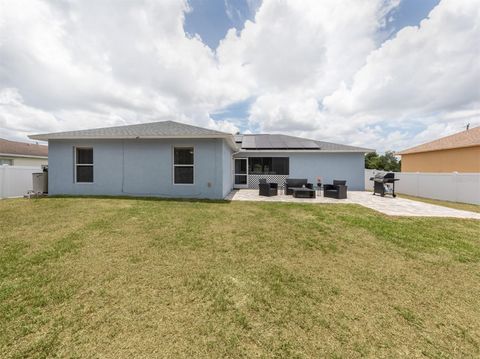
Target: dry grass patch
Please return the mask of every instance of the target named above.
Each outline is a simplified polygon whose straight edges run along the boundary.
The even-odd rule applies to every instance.
[[[4,200],[0,205],[0,357],[195,357],[476,357],[480,356],[480,222],[471,220],[411,218],[390,218],[356,205],[311,205],[275,203],[160,201],[141,199],[50,198],[37,200]]]

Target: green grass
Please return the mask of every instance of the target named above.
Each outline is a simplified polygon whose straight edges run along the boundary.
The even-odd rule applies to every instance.
[[[418,201],[432,204],[451,208],[479,213],[480,213],[480,205],[471,204],[465,203],[455,202],[439,200],[413,196],[402,194],[398,194],[399,197]]]
[[[263,357],[290,358],[421,357],[438,358],[480,357],[480,221],[425,218],[392,218],[356,205],[313,205],[309,204],[147,200],[143,199],[69,198],[0,200],[0,358],[92,357],[196,357]]]

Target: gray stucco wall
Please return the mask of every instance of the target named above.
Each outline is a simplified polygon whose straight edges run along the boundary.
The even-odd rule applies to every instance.
[[[277,152],[264,152],[260,153],[246,152],[242,152],[234,157],[289,157],[290,178],[307,178],[310,183],[316,183],[317,176],[321,176],[324,183],[332,183],[333,179],[343,180],[347,180],[347,185],[350,190],[364,190],[364,153],[325,153],[312,152],[308,153],[288,152],[281,153]]]
[[[223,185],[222,192],[223,197],[227,196],[231,191],[233,187],[233,178],[232,167],[233,163],[232,156],[233,151],[224,140],[222,143],[222,181]]]
[[[121,195],[198,198],[208,198],[217,199],[224,198],[227,187],[231,187],[231,183],[225,184],[224,169],[226,162],[225,157],[231,156],[231,152],[223,139],[170,139],[154,140],[141,139],[137,140],[97,140],[93,141],[85,140],[49,140],[49,194],[88,195]],[[173,146],[194,146],[194,185],[173,185]],[[91,146],[94,150],[94,183],[74,183],[74,146]],[[230,164],[226,170],[231,171]]]

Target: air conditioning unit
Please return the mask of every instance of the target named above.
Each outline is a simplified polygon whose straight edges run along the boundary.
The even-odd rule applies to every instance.
[[[40,173],[32,173],[33,191],[35,193],[48,193],[48,172],[44,172]]]

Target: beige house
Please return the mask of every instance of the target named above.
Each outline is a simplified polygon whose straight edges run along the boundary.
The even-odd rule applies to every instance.
[[[480,127],[476,127],[445,137],[396,153],[401,156],[401,172],[452,172],[475,173],[480,173]]]
[[[0,165],[23,166],[31,166],[40,167],[48,164],[48,146],[43,145],[19,142],[0,139]]]

